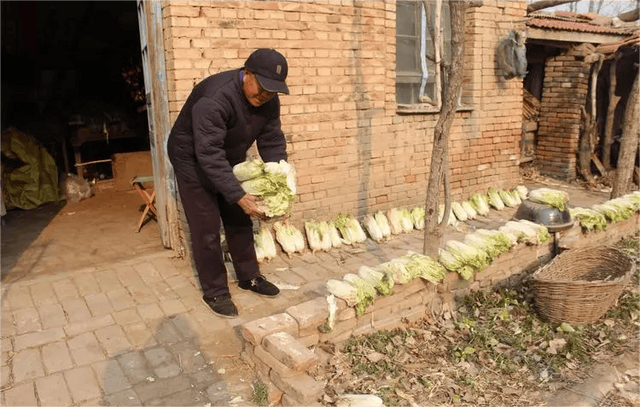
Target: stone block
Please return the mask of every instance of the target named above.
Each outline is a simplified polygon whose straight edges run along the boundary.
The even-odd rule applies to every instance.
[[[384,319],[391,315],[394,315],[397,308],[395,304],[382,307],[378,306],[377,302],[370,306],[372,312],[370,313],[371,319],[375,320]]]
[[[307,404],[300,404],[297,400],[292,397],[285,394],[282,397],[282,407],[322,407],[322,404],[319,402],[315,402]]]
[[[397,310],[404,310],[413,308],[417,306],[424,305],[423,302],[424,300],[421,292],[416,292],[398,303],[396,307]]]
[[[15,337],[14,340],[14,350],[17,352],[27,348],[39,346],[50,342],[54,342],[64,338],[64,333],[61,327],[57,327],[41,331],[29,333]]]
[[[156,380],[153,382],[144,382],[134,385],[133,390],[135,391],[143,405],[148,404],[145,402],[152,400],[168,396],[190,388],[190,380],[188,376],[182,375],[174,377]]]
[[[309,370],[317,361],[316,356],[303,345],[289,334],[285,332],[279,332],[266,336],[263,340],[263,347],[278,360],[291,369],[299,372]],[[258,348],[254,349],[257,353]]]
[[[277,405],[281,402],[284,392],[275,385],[271,380],[268,375],[266,375],[259,373],[258,376],[259,381],[266,387],[267,391],[267,401],[269,406]]]
[[[73,364],[66,342],[62,341],[48,343],[42,347],[42,359],[47,372],[57,372],[72,368]]]
[[[319,332],[314,332],[316,333],[312,334],[302,337],[297,338],[297,339],[301,344],[307,348],[309,348],[318,344],[320,336]]]
[[[14,354],[13,359],[13,369],[12,369],[14,381],[16,383],[28,380],[32,380],[36,378],[44,376],[44,371],[42,361],[40,357],[40,351],[37,349],[25,349]]]
[[[300,372],[292,369],[285,365],[280,361],[274,357],[271,353],[267,352],[262,346],[256,346],[254,350],[255,357],[268,366],[272,369],[275,370],[280,377],[291,377],[296,376],[301,374]],[[264,369],[260,372],[264,374]]]
[[[375,300],[374,305],[377,309],[383,308],[387,306],[396,304],[402,296],[397,294],[394,291],[393,294],[386,296],[378,295]]]
[[[325,297],[320,297],[288,308],[284,310],[298,322],[299,336],[316,332],[318,326],[325,322],[328,317],[328,304]]]
[[[273,370],[272,370],[269,376],[273,383],[296,402],[294,405],[302,405],[307,406],[317,401],[323,390],[323,383],[318,382],[307,374],[302,374],[298,376],[289,378],[281,377]]]
[[[400,284],[394,285],[393,290],[393,296],[405,296],[405,297],[422,290],[425,289],[428,283],[421,278],[417,278],[406,284]]]
[[[250,364],[252,364],[254,369],[259,373],[268,376],[272,368],[255,354],[255,349],[252,345],[251,347],[245,347],[245,350],[241,354],[241,356],[245,357],[250,360]]]
[[[96,398],[101,396],[101,389],[92,372],[90,367],[81,367],[65,371],[64,376],[71,394],[72,399],[76,405],[84,401]]]
[[[402,319],[407,321],[410,322],[414,322],[419,320],[424,317],[427,311],[427,306],[425,305],[418,305],[420,306],[415,306],[410,310],[402,315]]]
[[[391,331],[404,325],[404,322],[398,317],[397,316],[388,318],[378,321],[376,321],[373,327],[376,331],[380,331],[384,330]]]
[[[353,334],[353,328],[348,330],[340,331],[333,331],[329,333],[320,335],[320,341],[325,341],[333,343],[338,345],[348,340]]]
[[[246,323],[241,326],[242,336],[254,345],[260,345],[264,336],[277,332],[286,332],[292,335],[297,335],[298,331],[298,325],[296,320],[290,315],[286,313],[282,313],[262,318]]]
[[[3,390],[3,404],[9,406],[37,406],[38,402],[36,398],[36,392],[34,388],[34,381],[27,381],[27,382],[19,384]],[[47,387],[53,381],[50,379],[45,384]],[[56,398],[57,400],[61,400],[61,396],[59,393]],[[44,402],[48,401],[45,396],[45,400],[40,400]]]
[[[354,319],[356,316],[356,311],[354,307],[350,307],[348,308],[347,308],[337,312],[336,320],[339,321],[345,321],[350,319]]]

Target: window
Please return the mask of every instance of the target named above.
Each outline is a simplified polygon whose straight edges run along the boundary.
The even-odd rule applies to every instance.
[[[397,1],[396,6],[396,101],[400,110],[439,111],[441,104],[441,89],[446,81],[437,62],[442,60],[446,61],[451,59],[450,44],[451,32],[448,3],[444,1],[425,0],[427,1]],[[438,30],[441,34],[439,42],[435,35]]]

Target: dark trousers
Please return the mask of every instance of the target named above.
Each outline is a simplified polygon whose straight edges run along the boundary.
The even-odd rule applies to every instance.
[[[184,173],[176,170],[178,188],[190,231],[194,260],[204,298],[210,298],[229,294],[227,274],[224,262],[220,239],[221,220],[224,227],[226,240],[238,280],[242,281],[252,279],[260,275],[254,246],[253,233],[253,225],[251,219],[238,204],[230,204],[226,202],[222,195],[205,188],[196,174]]]

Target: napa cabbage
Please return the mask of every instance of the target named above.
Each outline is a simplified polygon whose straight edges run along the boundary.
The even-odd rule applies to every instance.
[[[489,204],[495,208],[497,210],[503,210],[505,206],[503,201],[499,194],[496,190],[491,187],[489,187],[488,192]]]
[[[425,208],[423,207],[415,207],[411,212],[411,218],[413,222],[414,227],[418,230],[422,230],[424,229],[425,221]]]
[[[451,207],[452,210],[458,220],[463,222],[467,220],[467,213],[459,202],[452,202]]]
[[[346,281],[334,279],[329,279],[326,284],[327,289],[329,292],[331,294],[346,301],[348,306],[355,306],[358,302],[358,296],[356,287]]]
[[[365,266],[361,266],[358,272],[358,276],[359,276],[370,284],[375,287],[378,292],[382,295],[391,295],[394,284],[394,280],[388,273],[384,273],[376,270],[370,267]]]
[[[391,230],[389,222],[385,214],[381,211],[377,211],[374,215],[374,218],[379,227],[381,232],[382,232],[383,237],[388,238],[391,234]]]
[[[360,224],[357,220],[346,214],[339,214],[335,221],[335,225],[340,232],[342,236],[343,242],[347,244],[353,244],[363,242],[366,240],[366,236]]]
[[[377,242],[382,241],[384,237],[381,229],[375,219],[372,215],[366,215],[363,219],[363,223],[370,237]]]
[[[572,218],[578,220],[581,226],[583,231],[587,232],[593,230],[598,231],[602,231],[606,229],[607,223],[605,216],[601,213],[595,210],[588,208],[576,207],[569,209]]]
[[[235,165],[232,169],[234,175],[239,182],[241,182],[256,178],[262,175],[264,171],[264,163],[259,158],[254,160],[248,160],[239,164]]]
[[[477,212],[469,202],[470,201],[465,201],[461,204],[467,215],[467,219],[472,220],[477,218]]]
[[[563,191],[555,190],[547,188],[538,188],[540,189],[533,190],[529,192],[529,199],[534,202],[545,204],[556,208],[561,211],[564,211],[565,206],[568,202],[568,193]]]
[[[476,193],[469,198],[469,202],[474,210],[479,214],[483,216],[487,216],[490,210],[489,205],[489,200],[486,194]]]
[[[254,235],[254,244],[256,251],[256,255],[259,261],[265,260],[269,260],[277,256],[275,242],[268,226],[262,226]]]

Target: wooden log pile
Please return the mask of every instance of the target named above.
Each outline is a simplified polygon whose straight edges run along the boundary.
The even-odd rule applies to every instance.
[[[523,101],[523,118],[525,122],[530,121],[537,121],[540,109],[540,101],[528,91],[525,89],[523,89],[524,94]]]

